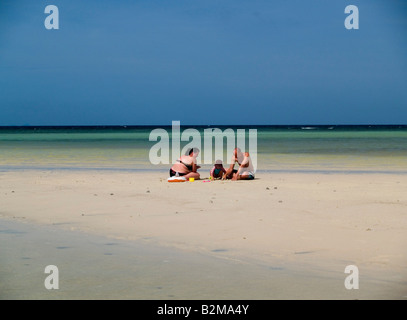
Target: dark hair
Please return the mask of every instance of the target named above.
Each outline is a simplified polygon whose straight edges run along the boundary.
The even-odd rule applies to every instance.
[[[198,153],[199,151],[199,149],[197,148],[189,148],[185,154],[185,155],[189,155],[189,156],[193,153]]]

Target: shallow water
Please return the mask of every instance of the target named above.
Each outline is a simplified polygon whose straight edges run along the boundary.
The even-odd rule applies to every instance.
[[[257,129],[257,170],[313,171],[317,170],[352,171],[374,171],[407,172],[407,126],[257,126],[244,128],[246,135],[246,147],[250,150],[249,129]],[[150,162],[149,155],[150,150],[157,142],[149,140],[149,136],[154,127],[122,127],[0,127],[0,169],[5,170],[23,168],[54,168],[58,169],[81,168],[144,170],[162,170],[169,167],[171,161],[169,158],[166,164],[154,165]],[[201,135],[201,155],[203,163],[205,146],[204,131],[208,127],[194,127]],[[228,163],[230,156],[226,152],[226,139],[224,139],[223,161]],[[172,135],[172,127],[161,127],[169,133],[170,142]],[[204,163],[201,170],[209,170],[211,163]],[[213,162],[215,161],[214,150],[215,143],[212,144]],[[230,127],[236,133],[241,127]],[[181,141],[181,149],[189,142]],[[220,127],[223,131],[229,127]],[[181,127],[181,133],[186,129]]]

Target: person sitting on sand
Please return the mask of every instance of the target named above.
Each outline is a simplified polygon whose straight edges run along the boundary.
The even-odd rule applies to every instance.
[[[178,175],[179,176],[184,176],[186,179],[193,178],[196,180],[200,179],[200,174],[196,171],[201,167],[196,165],[196,159],[199,154],[199,148],[191,148],[187,150],[186,154],[181,156],[171,168],[170,171],[170,177]]]
[[[224,168],[221,160],[216,160],[215,164],[214,165],[210,171],[210,177],[213,179],[218,179],[223,177],[223,174],[227,173],[226,172],[225,168]]]
[[[227,170],[223,175],[222,180],[226,179],[237,180],[251,180],[255,178],[254,167],[253,169],[252,161],[248,152],[243,153],[240,148],[234,148],[233,155],[231,159],[230,166]],[[233,169],[237,161],[239,168],[237,169]]]

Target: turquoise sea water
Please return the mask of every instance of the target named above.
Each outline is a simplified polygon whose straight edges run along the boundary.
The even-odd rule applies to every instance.
[[[244,129],[248,138],[249,129],[257,129],[257,171],[339,171],[394,172],[407,173],[407,126],[250,126],[244,127],[214,126],[222,130],[230,128],[235,132],[239,129]],[[167,130],[171,141],[171,126],[140,127],[132,126],[111,126],[107,127],[0,127],[0,170],[33,169],[102,169],[125,170],[167,170],[170,164],[154,165],[150,162],[149,151],[156,141],[149,141],[150,132],[154,129],[161,128]],[[204,149],[203,130],[211,127],[204,126],[181,126],[181,133],[188,128],[196,129],[202,134],[201,149]],[[202,170],[210,168],[209,164],[204,164]],[[182,149],[188,142],[181,142]],[[231,158],[225,153],[224,160]],[[226,139],[224,139],[224,147],[226,153]],[[250,147],[247,140],[246,146]]]

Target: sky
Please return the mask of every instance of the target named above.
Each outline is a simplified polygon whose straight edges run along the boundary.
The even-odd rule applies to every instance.
[[[182,125],[242,125],[347,124],[407,124],[407,0],[274,0],[179,0],[175,1],[151,0],[133,1],[115,0],[0,0],[0,126],[31,125],[170,125],[173,120],[180,120]],[[43,12],[47,5],[56,5],[59,10],[59,30],[47,30],[43,22],[49,15]],[[343,23],[348,15],[344,11],[347,5],[356,5],[359,10],[359,29],[348,30]]]

